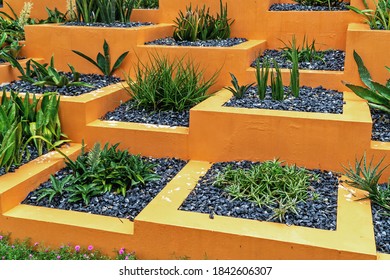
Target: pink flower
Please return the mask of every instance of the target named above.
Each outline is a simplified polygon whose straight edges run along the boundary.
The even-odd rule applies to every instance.
[[[93,250],[94,247],[91,245],[89,245],[88,248],[89,251]]]
[[[0,240],[4,239],[3,238],[2,234],[1,236],[0,234]]]
[[[124,248],[122,248],[118,251],[119,255],[123,255],[125,251],[124,252]]]
[[[125,260],[128,260],[128,256],[127,257],[126,255]]]
[[[61,259],[61,256],[59,255],[57,255],[57,259]]]
[[[29,254],[29,255],[30,260],[33,256],[32,254]]]
[[[36,242],[34,243],[34,247],[38,246],[39,244],[40,243]]]
[[[76,252],[79,252],[80,251],[80,247],[81,246],[77,245],[75,247]]]

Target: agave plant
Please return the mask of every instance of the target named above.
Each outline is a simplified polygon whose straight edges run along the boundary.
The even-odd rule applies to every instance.
[[[353,54],[356,63],[358,67],[358,72],[362,81],[367,87],[364,87],[343,82],[346,86],[352,90],[355,94],[364,99],[367,100],[370,107],[386,112],[390,114],[390,84],[389,80],[385,86],[381,84],[372,80],[371,76],[368,70],[364,64],[362,59],[355,50]],[[390,71],[389,67],[385,68]]]
[[[246,92],[250,87],[254,85],[254,83],[249,84],[240,86],[237,79],[234,74],[230,73],[231,78],[232,78],[231,82],[233,86],[234,87],[224,87],[228,90],[233,93],[234,96],[239,99],[243,97]]]

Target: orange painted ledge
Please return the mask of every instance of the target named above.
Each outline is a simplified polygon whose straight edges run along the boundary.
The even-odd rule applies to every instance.
[[[121,147],[128,148],[133,154],[141,154],[146,156],[161,157],[172,157],[184,159],[188,159],[188,145],[189,129],[186,127],[173,127],[158,125],[138,123],[95,120],[87,125],[86,138],[87,143],[94,143],[98,141],[114,143],[120,143]]]

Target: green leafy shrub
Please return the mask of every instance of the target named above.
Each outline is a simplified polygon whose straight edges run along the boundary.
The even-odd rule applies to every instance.
[[[173,36],[175,40],[182,41],[210,40],[213,39],[226,39],[230,37],[231,27],[234,21],[227,17],[227,4],[223,5],[222,0],[220,0],[220,13],[218,13],[216,17],[210,15],[209,8],[206,9],[206,4],[201,8],[197,7],[193,11],[191,5],[187,7],[185,12],[180,11],[178,16],[174,22],[175,24],[175,28]]]
[[[377,109],[390,114],[390,78],[385,86],[372,80],[371,76],[368,70],[364,64],[362,59],[355,50],[354,52],[354,58],[357,65],[360,78],[366,87],[364,87],[343,82],[346,86],[352,90],[355,94],[364,99],[367,100],[370,107]],[[385,68],[390,71],[389,67]]]
[[[127,150],[122,151],[118,149],[118,143],[109,147],[107,142],[102,149],[97,142],[88,154],[84,152],[74,161],[70,160],[67,156],[66,166],[72,170],[72,174],[68,175],[60,182],[52,176],[51,181],[53,190],[39,189],[39,199],[47,197],[50,201],[54,196],[58,196],[65,192],[69,195],[68,202],[74,202],[83,201],[84,205],[89,205],[90,199],[94,196],[104,194],[104,193],[114,191],[125,196],[128,189],[139,185],[144,185],[148,182],[160,178],[153,171],[154,165],[144,160],[140,156],[130,155]]]
[[[340,6],[343,2],[343,0],[293,0],[299,4],[307,6],[322,6],[329,7],[330,10],[332,7],[336,7]]]
[[[129,86],[128,92],[136,102],[138,107],[154,111],[182,111],[187,110],[208,97],[207,92],[215,82],[218,72],[213,75],[210,79],[206,80],[203,75],[203,71],[191,61],[182,59],[175,59],[171,64],[166,57],[161,57],[157,55],[153,55],[149,57],[149,63],[145,64],[139,60],[136,70],[135,79],[131,78],[129,74],[126,78],[126,81]]]
[[[375,6],[375,10],[369,8],[366,0],[362,0],[364,5],[365,9],[360,10],[359,8],[352,6],[347,7],[354,12],[359,14],[366,18],[366,22],[369,25],[371,29],[379,29],[390,30],[390,0],[382,0],[374,1]]]
[[[139,9],[154,9],[159,7],[159,1],[157,0],[135,0],[134,7],[134,8]]]
[[[355,160],[355,165],[353,168],[350,163],[348,167],[343,166],[345,172],[345,176],[349,179],[345,182],[349,185],[355,188],[363,190],[367,192],[367,198],[371,199],[375,203],[388,210],[390,210],[390,180],[386,187],[383,188],[379,186],[379,181],[381,176],[383,172],[389,165],[386,166],[381,169],[379,168],[382,163],[384,159],[383,157],[375,166],[373,163],[373,157],[367,166],[366,154],[359,160]]]
[[[44,87],[45,86],[66,87],[73,86],[80,86],[91,87],[91,85],[87,83],[80,81],[80,73],[76,71],[72,65],[68,64],[72,74],[72,79],[69,79],[64,73],[57,71],[54,65],[54,55],[51,59],[50,64],[42,64],[32,59],[27,60],[25,70],[18,61],[18,60],[11,56],[3,53],[3,57],[12,65],[10,66],[17,68],[21,75],[18,77],[22,80],[32,84],[33,85]]]
[[[75,53],[88,61],[97,67],[103,74],[108,76],[112,76],[115,71],[119,68],[123,61],[126,57],[128,55],[129,51],[127,51],[119,56],[119,57],[115,62],[112,68],[111,67],[111,60],[110,51],[108,43],[104,39],[103,48],[103,54],[99,52],[96,57],[96,61],[95,61],[90,57],[77,50],[71,50]]]
[[[239,99],[242,98],[249,88],[255,84],[253,83],[249,84],[240,86],[237,79],[234,74],[230,73],[231,78],[232,78],[231,82],[233,86],[234,87],[224,87],[228,90],[233,93],[234,96]]]
[[[77,20],[81,22],[88,23],[100,22],[109,24],[118,21],[124,23],[129,22],[134,5],[136,0],[76,0],[76,16]]]
[[[7,172],[12,165],[20,165],[22,160],[23,153],[26,153],[28,158],[28,151],[26,146],[31,142],[37,149],[39,155],[43,154],[45,149],[51,149],[62,145],[67,140],[61,140],[62,137],[66,137],[61,131],[61,125],[58,113],[59,105],[59,97],[54,93],[49,93],[43,94],[41,98],[37,99],[35,93],[32,97],[30,102],[30,94],[26,93],[24,98],[20,97],[17,92],[11,91],[9,99],[5,93],[7,92],[3,91],[0,107],[0,167],[4,167]],[[50,143],[49,146],[44,143]]]
[[[239,168],[235,169],[230,165],[225,168],[217,177],[214,184],[223,189],[234,199],[246,200],[251,201],[261,206],[267,206],[275,208],[273,218],[277,217],[282,222],[286,213],[290,211],[294,212],[297,204],[302,201],[306,201],[308,197],[308,190],[311,180],[317,180],[316,176],[303,168],[299,168],[294,165],[288,165],[282,166],[282,162],[276,160],[264,162],[260,164],[254,164],[248,169],[243,169]]]

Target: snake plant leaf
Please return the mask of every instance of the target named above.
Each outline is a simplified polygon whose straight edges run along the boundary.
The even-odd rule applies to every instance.
[[[368,102],[380,104],[384,104],[388,103],[388,100],[384,97],[369,89],[360,86],[349,84],[344,84],[349,88],[357,95],[362,98],[367,100]]]
[[[368,88],[373,89],[372,80],[371,76],[368,70],[364,64],[362,59],[358,53],[354,50],[353,57],[354,55],[354,59],[358,67],[358,71],[361,79],[362,81]]]
[[[372,81],[372,84],[374,88],[378,93],[379,94],[388,100],[389,105],[390,107],[390,88],[387,87],[383,85],[376,82]]]
[[[112,75],[116,69],[117,70],[119,68],[123,61],[126,57],[128,55],[129,51],[127,51],[121,55],[116,61],[114,64],[114,65],[110,73],[110,75]]]

